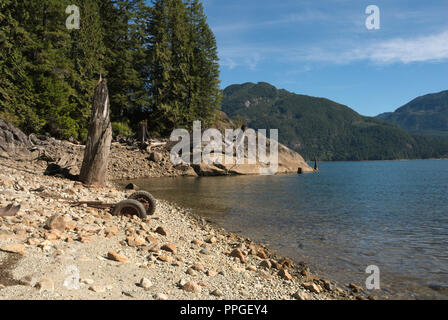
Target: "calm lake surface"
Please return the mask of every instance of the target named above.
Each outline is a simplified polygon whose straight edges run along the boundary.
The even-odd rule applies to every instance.
[[[337,162],[321,163],[319,173],[301,175],[188,178],[161,178],[132,181],[158,197],[189,208],[230,231],[237,232],[256,241],[268,244],[272,249],[295,260],[307,262],[313,271],[342,285],[352,282],[364,286],[366,277],[365,269],[370,265],[379,266],[381,273],[381,291],[371,291],[375,295],[391,298],[425,298],[448,299],[448,160],[427,160],[419,161]]]

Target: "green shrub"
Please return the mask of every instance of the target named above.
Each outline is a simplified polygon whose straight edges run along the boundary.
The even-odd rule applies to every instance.
[[[123,122],[113,122],[112,125],[112,129],[114,137],[121,135],[122,136],[132,136],[135,134],[134,133],[131,128],[130,125],[129,121],[125,121]]]
[[[85,144],[87,140],[88,134],[88,130],[85,128],[81,128],[83,129],[80,129],[79,135],[79,139],[82,144]]]

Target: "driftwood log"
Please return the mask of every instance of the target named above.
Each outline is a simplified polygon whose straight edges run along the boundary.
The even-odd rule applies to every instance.
[[[80,181],[88,185],[106,186],[106,182],[107,168],[111,145],[112,137],[112,131],[109,110],[109,96],[106,81],[100,78],[99,82],[95,90],[93,106],[89,127],[88,135],[84,157],[79,177]]]

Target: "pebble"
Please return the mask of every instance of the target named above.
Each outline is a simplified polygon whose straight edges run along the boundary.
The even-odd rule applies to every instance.
[[[97,285],[95,286],[90,286],[89,289],[90,290],[97,293],[102,293],[106,292],[106,288],[102,286]]]
[[[267,259],[268,257],[264,250],[260,249],[262,250],[257,251],[257,254],[256,255],[261,258],[263,259]]]
[[[184,284],[182,288],[185,291],[195,293],[200,293],[201,291],[201,287],[195,283],[193,282],[188,282]]]
[[[295,293],[294,293],[293,297],[298,300],[310,300],[310,299],[309,295],[305,292],[301,290],[299,290]]]
[[[303,284],[302,282],[302,287],[309,290],[310,291],[314,293],[320,293],[321,291],[321,287],[313,282],[304,282]]]
[[[177,253],[177,247],[173,244],[166,244],[161,247],[161,250],[167,251],[172,253],[175,254]]]
[[[22,255],[24,255],[26,251],[26,249],[25,245],[21,244],[10,244],[0,247],[0,251],[2,251],[10,253],[14,253]]]
[[[222,291],[218,289],[216,289],[210,293],[212,295],[218,297],[222,297],[224,295]]]
[[[112,226],[108,227],[104,229],[104,233],[108,236],[108,235],[112,235],[113,236],[118,234],[119,233],[119,229],[115,226]]]
[[[281,269],[278,273],[278,274],[282,279],[287,280],[292,280],[293,277],[291,276],[287,270],[283,269]]]
[[[92,285],[94,282],[94,280],[86,278],[87,279],[81,279],[81,280],[80,282],[85,284],[88,285]]]
[[[199,253],[205,255],[210,255],[210,251],[209,250],[204,248],[205,249],[201,249]]]
[[[157,300],[168,300],[168,296],[166,294],[160,293],[156,293],[158,294],[154,295],[154,299]]]
[[[237,248],[238,249],[234,249],[230,254],[231,257],[234,257],[239,259],[242,263],[246,263],[246,260],[241,250]]]
[[[351,288],[354,293],[358,293],[362,291],[362,288],[359,286],[353,283],[350,283],[349,286],[350,290]]]
[[[216,237],[212,236],[213,237],[208,238],[206,242],[211,244],[215,244],[217,241]]]
[[[267,269],[271,269],[272,266],[270,261],[268,260],[263,260],[260,264],[259,266],[262,268]]]
[[[133,247],[137,247],[141,246],[145,244],[145,240],[139,237],[127,237],[127,242],[128,246]]]
[[[215,277],[217,274],[217,272],[212,270],[208,270],[206,274],[211,277]]]
[[[92,241],[93,240],[89,237],[84,236],[80,236],[78,240],[82,243],[87,243]]]
[[[109,251],[107,257],[111,260],[119,262],[128,262],[129,260],[126,256],[119,254],[113,251]]]
[[[61,231],[62,233],[65,229],[66,227],[66,223],[65,218],[59,215],[53,215],[47,220],[45,225],[47,229],[51,230],[55,229]]]
[[[142,278],[139,283],[140,287],[141,287],[146,290],[151,289],[149,288],[153,287],[153,285],[151,281],[150,280],[146,278]]]
[[[157,259],[163,262],[167,262],[168,263],[172,262],[173,259],[171,257],[167,256],[159,256]]]
[[[188,274],[192,276],[197,276],[198,274],[196,271],[191,268],[188,268],[186,272]]]
[[[167,236],[167,234],[166,230],[162,227],[159,226],[155,231],[157,233],[163,236]]]
[[[146,241],[152,244],[156,245],[157,243],[157,238],[153,237],[155,236],[149,235],[146,237]]]
[[[35,287],[42,293],[43,292],[53,292],[54,290],[54,281],[51,279],[44,279],[36,283]]]
[[[192,268],[192,269],[196,271],[200,271],[204,272],[205,270],[203,266],[203,265],[197,263],[193,265]]]

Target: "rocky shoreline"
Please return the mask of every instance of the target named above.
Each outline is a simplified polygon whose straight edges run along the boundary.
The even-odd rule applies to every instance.
[[[270,167],[264,163],[249,164],[247,157],[248,151],[246,147],[243,164],[237,164],[235,157],[233,164],[210,163],[202,162],[198,164],[190,164],[183,162],[174,166],[171,160],[171,148],[177,144],[166,139],[152,139],[143,144],[131,139],[117,139],[111,146],[107,174],[107,180],[127,180],[156,177],[240,175],[249,175],[260,174],[260,169]],[[0,159],[4,159],[25,169],[49,175],[75,179],[79,175],[86,146],[67,141],[59,140],[46,136],[26,135],[17,128],[1,119],[0,120]],[[278,144],[278,164],[277,173],[305,173],[314,171],[299,154],[281,144]],[[231,143],[230,141],[223,141],[223,149],[226,144]],[[268,152],[266,145],[264,152]],[[268,138],[267,145],[271,144]],[[206,144],[201,147],[205,148]]]
[[[108,210],[101,210],[85,207],[74,207],[69,204],[76,201],[97,200],[112,203],[125,199],[133,191],[122,191],[111,185],[106,188],[88,188],[80,183],[61,178],[45,176],[30,169],[32,165],[5,159],[0,166],[0,208],[12,203],[21,204],[21,210],[13,217],[0,217],[0,299],[224,299],[247,300],[256,299],[279,300],[367,299],[366,295],[356,284],[344,290],[331,282],[311,274],[305,264],[296,265],[289,259],[277,256],[266,247],[212,225],[194,215],[187,209],[159,200],[155,215],[143,221],[138,218],[117,217],[111,216]]]
[[[14,216],[0,216],[0,299],[166,299],[286,300],[371,299],[354,283],[343,289],[334,283],[311,274],[305,263],[296,264],[286,258],[278,256],[267,247],[213,225],[196,216],[189,210],[158,199],[155,215],[143,220],[137,217],[111,216],[110,209],[102,210],[72,204],[84,201],[98,201],[114,204],[130,196],[133,190],[121,190],[111,182],[106,188],[87,187],[74,179],[79,172],[84,146],[45,137],[27,136],[8,123],[0,121],[0,209],[12,204],[22,206]],[[230,170],[224,167],[200,165],[200,169],[187,165],[173,166],[169,157],[168,141],[152,141],[146,148],[130,144],[116,142],[112,146],[108,172],[108,181],[165,176],[232,174],[251,174],[257,167],[242,167]],[[286,173],[301,167],[305,173],[312,171],[300,155],[286,148],[280,147],[280,173]]]

